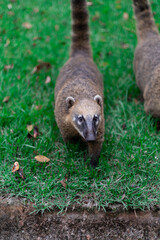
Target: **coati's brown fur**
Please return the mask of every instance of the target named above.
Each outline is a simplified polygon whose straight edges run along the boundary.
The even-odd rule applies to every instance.
[[[71,0],[73,25],[72,26],[72,42],[70,56],[69,60],[66,63],[61,70],[56,82],[55,93],[55,113],[56,121],[61,132],[63,139],[65,142],[73,138],[78,136],[87,143],[89,155],[91,159],[91,164],[94,168],[97,165],[101,150],[102,144],[104,140],[104,125],[103,102],[103,84],[102,77],[95,64],[93,61],[92,56],[89,38],[88,13],[86,5],[86,0]]]
[[[154,21],[152,12],[148,0],[133,0],[134,9],[137,25],[138,44],[135,52],[134,61],[134,70],[136,77],[136,81],[143,94],[144,100],[144,107],[147,114],[150,114],[155,117],[160,117],[160,36],[157,28]]]

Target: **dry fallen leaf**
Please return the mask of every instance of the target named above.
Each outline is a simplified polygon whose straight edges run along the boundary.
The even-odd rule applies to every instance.
[[[6,65],[4,66],[4,70],[14,69],[13,68],[13,66],[15,65],[11,64],[10,65]]]
[[[28,138],[37,138],[39,134],[39,130],[37,126],[29,125],[27,125],[28,134],[27,135]],[[33,129],[33,134],[31,134],[31,133]]]
[[[31,29],[32,28],[32,24],[31,24],[28,22],[24,22],[22,25],[23,27],[27,29]]]
[[[21,169],[19,169],[18,172],[21,178],[24,179],[25,179],[25,177],[23,173],[23,170]]]
[[[27,125],[27,129],[29,133],[30,132],[33,130],[33,125]]]
[[[50,159],[42,155],[39,155],[35,156],[35,159],[39,162],[49,162],[50,160]]]
[[[9,101],[10,97],[11,96],[6,96],[3,100],[4,103],[7,103]]]
[[[125,20],[128,20],[129,17],[128,13],[124,12],[123,17]]]
[[[23,173],[23,171],[20,167],[19,169],[19,163],[17,162],[15,162],[13,167],[12,170],[13,173],[17,172],[24,181],[25,177]]]
[[[37,110],[41,110],[42,109],[42,105],[36,105],[35,108]]]
[[[51,77],[49,76],[47,76],[45,82],[45,84],[47,84],[51,82]]]
[[[41,38],[43,37],[37,36],[33,38],[34,41],[39,40],[43,39]]]
[[[34,126],[34,133],[33,137],[36,138],[37,138],[37,137],[39,134],[39,130],[37,126]]]
[[[65,183],[65,179],[60,181],[63,187],[66,188],[67,184]]]
[[[51,68],[51,64],[48,62],[42,62],[40,63],[35,67],[34,68],[32,71],[32,75],[33,74],[36,72],[38,72],[42,69],[47,69],[47,70]]]
[[[12,172],[15,172],[19,170],[19,163],[17,162],[15,162],[13,168],[12,167]]]

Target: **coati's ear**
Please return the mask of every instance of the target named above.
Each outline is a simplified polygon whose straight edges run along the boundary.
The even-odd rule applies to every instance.
[[[96,101],[98,105],[102,106],[102,97],[100,95],[96,95],[94,98],[94,101]]]
[[[66,102],[67,106],[68,109],[74,105],[75,101],[75,99],[71,96],[70,96],[66,98]]]

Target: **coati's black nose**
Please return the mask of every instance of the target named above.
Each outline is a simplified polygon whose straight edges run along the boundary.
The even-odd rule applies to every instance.
[[[90,131],[89,132],[87,128],[83,133],[84,137],[86,141],[95,141],[96,139],[96,135],[92,130]]]
[[[96,137],[94,133],[89,133],[85,139],[87,142],[91,141],[95,141],[96,139]]]

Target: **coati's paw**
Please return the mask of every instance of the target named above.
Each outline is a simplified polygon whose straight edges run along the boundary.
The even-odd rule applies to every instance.
[[[96,168],[98,164],[98,159],[94,160],[96,159],[91,159],[90,164],[92,168]]]

